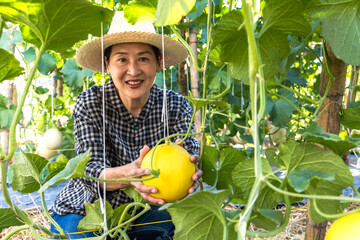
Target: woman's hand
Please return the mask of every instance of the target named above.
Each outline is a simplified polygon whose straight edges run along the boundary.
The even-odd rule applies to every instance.
[[[154,204],[157,204],[162,205],[166,202],[162,199],[156,198],[150,195],[151,194],[157,193],[157,188],[149,186],[143,184],[143,182],[131,182],[131,184],[134,188],[145,200],[150,202]],[[141,175],[146,175],[150,174],[150,169],[141,169],[141,164],[143,159],[148,152],[150,147],[146,146],[140,151],[140,155],[139,158],[135,161],[132,163],[136,163],[136,167],[135,167],[134,171],[138,172],[138,168],[139,169],[141,170],[143,174]]]
[[[195,172],[192,176],[192,181],[193,179],[194,183],[189,189],[188,192],[190,194],[196,191],[196,190],[200,185],[198,179],[202,177],[203,173],[198,167],[198,163],[200,162],[200,157],[197,155],[192,155],[189,160],[195,164]]]
[[[198,163],[200,162],[200,157],[197,155],[192,155],[189,160],[195,164],[195,172],[192,176],[192,181],[193,179],[194,183],[188,190],[189,195],[190,194],[196,191],[196,190],[200,185],[199,181],[197,180],[200,179],[202,177],[203,173],[198,167]],[[177,143],[178,142],[182,140],[178,138],[175,142]],[[181,142],[180,146],[183,147],[183,145]]]

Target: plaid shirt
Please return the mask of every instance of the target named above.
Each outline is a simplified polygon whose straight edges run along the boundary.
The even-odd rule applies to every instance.
[[[138,158],[140,149],[147,144],[150,148],[154,147],[158,140],[164,137],[164,124],[161,119],[162,114],[163,90],[155,85],[151,88],[151,94],[146,104],[139,115],[135,118],[128,112],[115,91],[114,83],[110,81],[104,85],[105,93],[105,121],[106,125],[105,129],[106,139],[106,166],[104,166],[103,153],[103,141],[102,86],[94,86],[79,95],[77,99],[74,111],[74,134],[77,141],[75,145],[75,149],[78,154],[86,152],[91,147],[91,158],[85,168],[85,174],[98,178],[100,173],[104,168],[120,166],[130,163]],[[84,178],[76,178],[70,180],[57,197],[55,201],[53,209],[57,214],[64,215],[70,213],[85,215],[85,209],[84,204],[88,202],[92,203],[99,198],[98,185],[97,181]],[[192,109],[186,99],[182,96],[170,90],[167,91],[168,119],[169,134],[180,133],[186,133],[192,114]],[[125,203],[133,201],[121,190],[115,190],[106,192],[106,200],[115,208]],[[197,154],[200,146],[196,138],[189,136],[182,146],[192,155]]]

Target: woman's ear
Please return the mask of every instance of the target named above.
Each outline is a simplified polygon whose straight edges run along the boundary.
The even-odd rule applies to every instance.
[[[156,71],[158,73],[161,71],[163,63],[162,62],[162,56],[159,56],[158,58],[158,62],[157,60],[158,65]]]
[[[109,74],[110,76],[111,72],[110,74],[109,64],[108,61],[106,57],[104,57],[105,68],[108,75]]]

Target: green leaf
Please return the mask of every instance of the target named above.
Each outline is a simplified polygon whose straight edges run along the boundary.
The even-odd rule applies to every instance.
[[[290,49],[289,42],[287,38],[287,34],[285,34],[277,30],[270,28],[262,34],[259,38],[260,52],[263,64],[265,65],[263,67],[264,71],[265,79],[270,79],[279,72],[282,59],[286,58],[290,53]]]
[[[3,31],[0,37],[0,48],[1,48],[9,52],[11,51],[12,45],[23,42],[22,41],[22,39],[21,34],[19,30],[15,30],[12,29],[8,30]]]
[[[63,66],[61,70],[61,71],[64,75],[64,81],[65,83],[70,89],[75,90],[82,88],[83,84],[83,79],[84,81],[85,76],[84,72],[80,69],[74,59],[68,59]]]
[[[320,181],[315,188],[311,186],[305,191],[306,194],[321,195],[329,195],[338,196],[342,194],[342,190],[350,186],[353,182],[353,177],[347,165],[343,162],[342,158],[331,151],[324,150],[314,144],[306,143],[297,143],[291,139],[279,145],[279,155],[281,160],[283,161],[287,168],[287,176],[294,170],[307,169],[316,170],[322,172],[332,173],[335,174],[335,180],[331,182],[325,181]],[[317,200],[317,204],[323,213],[333,214],[337,213],[339,206],[339,201],[331,200]],[[314,222],[318,223],[324,221],[325,218],[316,213],[312,206],[310,209],[310,215]]]
[[[189,12],[191,13],[188,13],[187,17],[191,19],[195,19],[203,14],[203,12],[207,6],[208,5],[208,1],[204,0],[199,0],[201,1],[196,1],[195,3],[195,7],[193,7],[193,9]]]
[[[56,111],[60,111],[64,109],[65,108],[65,104],[61,99],[57,98],[54,97],[52,101],[50,96],[46,99],[45,104],[45,106],[48,111],[51,112],[52,104],[53,106],[53,110]],[[53,104],[52,102],[53,100]]]
[[[122,223],[126,221],[131,218],[131,216],[128,212],[124,213],[125,208],[130,204],[128,203],[121,205],[115,209],[114,210],[112,216],[110,220],[110,228],[114,227],[118,225],[121,217],[123,213],[125,214],[124,219],[123,217]]]
[[[263,14],[264,22],[260,32],[260,35],[270,30],[270,29],[279,31],[284,34],[291,34],[297,36],[305,36],[311,32],[311,26],[302,14],[302,1],[298,0],[275,0],[271,1],[267,1],[265,6],[263,9]]]
[[[15,58],[16,57],[3,49],[0,49],[0,83],[5,80],[11,80],[15,77],[16,77],[22,74],[24,70],[21,66],[20,68],[20,62]]]
[[[185,96],[185,98],[191,102],[194,106],[195,108],[194,112],[198,111],[200,109],[205,106],[210,105],[210,104],[215,105],[221,108],[227,108],[228,106],[227,102],[220,100],[202,99],[198,98],[194,98],[190,92],[189,91],[189,96]]]
[[[232,173],[233,182],[242,189],[244,199],[246,202],[248,198],[255,182],[254,159],[249,159],[236,165]],[[275,196],[274,191],[268,187],[264,184],[262,184],[259,191],[259,196],[255,204],[255,207],[260,208],[273,208],[277,203]],[[262,170],[264,175],[268,175],[267,180],[272,182],[271,183],[275,185],[279,185],[278,181],[280,181],[276,176],[272,174],[272,169],[266,159],[262,159],[261,164],[262,162]]]
[[[19,152],[16,158],[16,160],[13,164],[13,171],[14,175],[13,176],[12,187],[14,191],[18,191],[22,193],[30,193],[35,191],[39,189],[41,183],[40,178],[40,174],[43,168],[47,165],[48,161],[44,158],[35,154]]]
[[[230,185],[234,185],[232,178],[232,172],[234,168],[239,162],[243,162],[246,158],[246,157],[242,155],[241,151],[234,148],[226,148],[219,151],[215,148],[206,146],[203,158],[204,181],[211,185],[215,184],[216,170],[218,168],[218,181],[216,185],[217,189],[228,189]]]
[[[51,162],[48,166],[48,173],[44,181],[44,183],[51,179],[53,177],[64,169],[69,161],[69,160],[65,155],[61,154],[56,158],[56,160],[55,162]]]
[[[269,120],[272,121],[273,126],[286,126],[289,121],[291,117],[294,110],[294,108],[292,105],[282,98],[279,98],[275,100],[273,100],[268,97],[267,99],[266,106],[266,112],[270,114]],[[279,89],[278,94],[294,104],[297,105],[296,100],[293,95],[295,95],[293,93],[289,91],[284,89]]]
[[[17,107],[17,105],[10,105],[8,109],[8,98],[0,94],[0,129],[3,128],[9,128],[14,117],[15,112]],[[21,115],[19,119],[23,118],[22,117],[22,113]]]
[[[98,6],[86,0],[64,0],[60,1],[56,0],[37,0],[33,1],[21,0],[9,0],[4,2],[0,3],[0,14],[4,20],[12,22],[21,25],[21,31],[24,41],[34,44],[38,49],[43,44],[47,45],[45,50],[53,50],[57,52],[63,52],[70,48],[77,42],[83,39],[87,39],[89,34],[97,36],[101,36],[101,22],[103,22],[105,28],[111,21],[113,13],[108,9]]]
[[[36,93],[41,95],[46,93],[50,91],[48,90],[50,89],[44,88],[41,86],[37,87],[36,87],[35,91]]]
[[[356,66],[360,65],[360,38],[359,33],[360,17],[359,13],[360,9],[360,2],[352,0],[312,0],[308,7],[308,11],[313,18],[319,18],[321,22],[321,32],[322,36],[329,44],[336,57],[343,60],[347,64],[355,65]]]
[[[303,135],[307,133],[321,133],[323,132],[323,128],[319,128],[318,125],[319,124],[315,121],[311,121],[309,125],[305,127],[303,127],[298,130],[298,133]]]
[[[265,150],[265,154],[266,158],[270,164],[271,165],[277,167],[281,167],[279,166],[283,165],[280,161],[276,152],[277,150],[274,148],[266,148]]]
[[[155,25],[158,26],[173,25],[178,23],[181,19],[184,16],[192,9],[195,4],[195,0],[174,0],[170,1],[166,0],[159,0],[158,3],[155,15],[155,19],[156,19]]]
[[[162,207],[167,209],[171,216],[175,227],[175,234],[174,238],[179,240],[186,239],[222,239],[223,231],[226,221],[220,207],[229,195],[229,191],[222,190],[213,192],[205,191],[200,191],[187,197],[186,199],[174,203],[168,204]],[[198,209],[195,212],[194,209]]]
[[[26,51],[22,52],[24,58],[27,63],[30,64],[30,63],[35,61],[36,59],[36,53],[34,48],[33,47],[29,47]]]
[[[86,214],[84,218],[79,222],[78,229],[82,231],[91,230],[103,230],[104,215],[103,215],[100,204],[100,199],[98,199],[93,203],[85,203],[85,210]],[[105,207],[106,205],[106,218],[107,222],[111,221],[111,218],[114,210],[109,202],[106,202]]]
[[[300,87],[302,86],[305,87],[307,86],[307,81],[304,79],[299,77],[298,73],[293,69],[295,68],[291,68],[289,72],[287,74],[287,78],[291,83],[295,84]]]
[[[303,16],[301,11],[302,7],[302,2],[297,0],[275,0],[267,2],[263,10],[263,14],[264,24],[261,30],[258,34],[259,47],[264,71],[265,79],[271,79],[280,69],[280,63],[290,52],[290,48],[288,38],[288,34],[301,35],[308,35],[311,31],[311,26]],[[241,10],[234,10],[229,13],[224,15],[216,25],[213,32],[213,48],[221,43],[221,50],[220,57],[221,61],[229,63],[232,76],[236,79],[240,80],[248,85],[248,47],[246,31],[243,25],[243,18]]]
[[[14,226],[21,226],[25,224],[18,218],[18,217],[13,210],[14,209],[8,208],[0,208],[0,231],[1,233],[3,229],[8,228]]]
[[[135,191],[133,187],[131,186],[128,187],[124,189],[123,190],[124,193],[128,195],[128,196],[134,200],[134,202],[146,203],[147,201],[141,196],[139,192]]]
[[[277,227],[282,223],[283,219],[283,215],[281,211],[278,211],[270,209],[256,209],[252,215],[252,217],[251,221],[256,227],[271,231]]]
[[[329,133],[309,133],[302,135],[305,137],[305,141],[314,143],[318,143],[329,148],[330,149],[335,153],[340,156],[344,155],[347,152],[351,149],[357,147],[357,144],[353,142],[350,140],[345,140],[341,139],[338,135]]]
[[[81,177],[85,177],[85,172],[84,174],[86,164],[90,159],[90,150],[88,150],[88,151],[77,156],[73,158],[69,161],[64,169],[53,177],[48,181],[40,188],[38,192],[40,193],[44,191],[49,187],[53,185],[62,181],[68,180],[72,178]]]
[[[156,20],[155,17],[156,9],[158,1],[156,0],[134,0],[124,7],[124,16],[129,23],[134,24],[139,21],[151,22],[152,23]]]
[[[228,62],[230,66],[231,75],[236,79],[240,80],[246,84],[248,84],[248,50],[247,37],[245,29],[242,24],[243,24],[243,18],[242,14],[240,10],[234,10],[226,14],[225,14],[213,28],[213,34],[212,39],[213,43],[212,48],[212,52],[219,45],[221,46],[220,51],[220,60],[224,62]]]
[[[44,74],[42,75],[47,75],[53,71],[56,67],[57,63],[56,59],[48,53],[46,52],[44,52],[41,57],[38,67],[37,67],[40,73]]]
[[[310,186],[310,182],[313,182],[321,180],[332,181],[335,179],[335,173],[323,172],[317,170],[309,169],[301,169],[299,170],[294,170],[287,175],[286,178],[291,186],[298,192],[304,192]]]
[[[351,108],[347,109],[342,109],[341,112],[340,118],[340,122],[342,125],[351,129],[355,129],[360,130],[360,108]]]
[[[87,77],[92,77],[94,75],[94,71],[84,68],[83,67],[82,71],[86,78]]]
[[[226,221],[227,228],[229,232],[228,235],[228,239],[236,239],[238,235],[236,231],[236,227],[235,225],[238,221],[239,216],[242,212],[243,211],[239,209],[234,211],[227,211],[222,208],[220,209]],[[230,221],[231,220],[233,221]]]

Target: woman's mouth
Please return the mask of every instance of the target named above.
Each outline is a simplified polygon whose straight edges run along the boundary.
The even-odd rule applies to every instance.
[[[129,85],[130,88],[136,88],[140,86],[143,81],[144,80],[130,80],[125,82],[127,83],[125,84]]]

